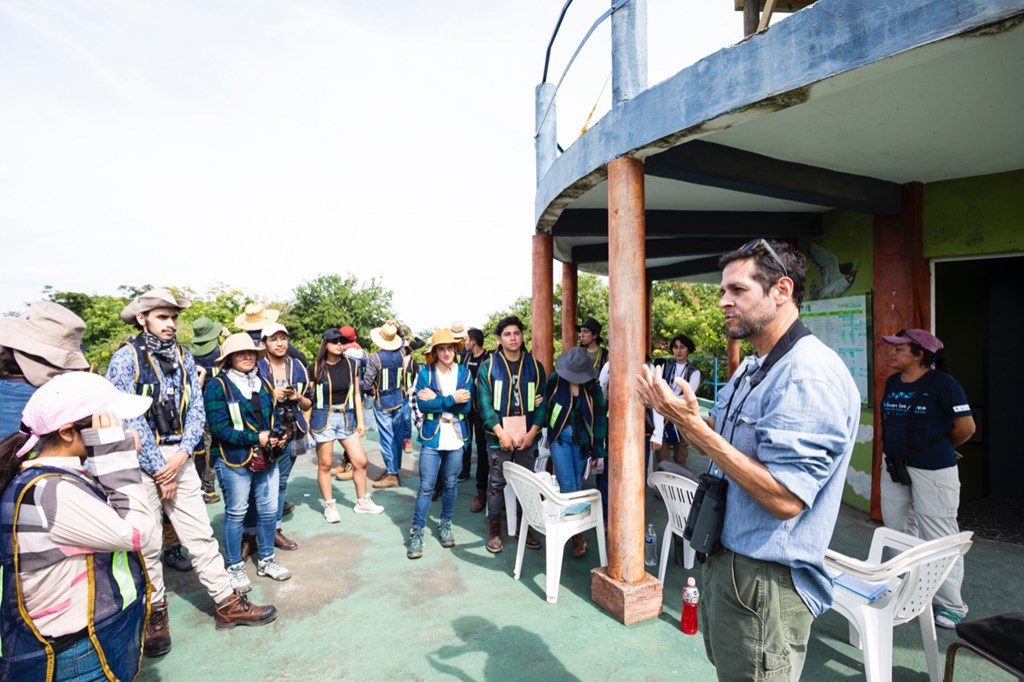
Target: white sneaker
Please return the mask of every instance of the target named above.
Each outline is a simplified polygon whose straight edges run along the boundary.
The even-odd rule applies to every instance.
[[[251,590],[252,585],[250,580],[245,573],[244,563],[238,563],[227,567],[230,585],[232,589],[240,593],[245,593]]]
[[[258,560],[258,575],[270,577],[274,580],[279,581],[283,581],[289,579],[291,575],[290,571],[278,563],[274,555]]]
[[[354,513],[361,514],[379,514],[384,511],[384,507],[372,502],[371,498],[368,495],[357,499],[353,509]]]
[[[325,507],[323,512],[325,520],[329,523],[339,523],[341,519],[339,513],[333,500],[325,503]]]

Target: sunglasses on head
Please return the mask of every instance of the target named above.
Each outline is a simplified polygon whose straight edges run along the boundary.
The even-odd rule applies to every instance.
[[[771,257],[779,266],[783,270],[784,276],[789,277],[787,269],[783,262],[771,245],[763,238],[760,238],[749,241],[739,248],[739,252],[745,255],[754,253],[758,250],[761,249],[768,253]]]

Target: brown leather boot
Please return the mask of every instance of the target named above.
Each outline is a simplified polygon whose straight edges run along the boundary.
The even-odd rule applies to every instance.
[[[216,629],[233,629],[236,625],[251,626],[263,625],[272,621],[277,617],[277,610],[273,605],[263,606],[258,606],[251,603],[244,594],[235,591],[228,597],[216,604],[215,615]]]
[[[503,544],[501,534],[501,523],[500,519],[489,519],[489,534],[485,549],[492,553],[500,553],[503,549]]]
[[[298,544],[284,535],[281,529],[275,530],[274,543],[274,547],[288,551],[296,550],[298,548]]]
[[[243,562],[247,560],[247,558],[255,553],[257,548],[256,535],[243,533],[241,543],[241,559]]]
[[[542,549],[542,544],[539,536],[531,526],[528,525],[525,545],[527,549],[534,550],[538,550]],[[516,527],[521,531],[522,525],[522,515],[521,511],[517,515]]]
[[[482,488],[477,488],[477,492],[476,496],[472,501],[468,510],[473,513],[479,513],[486,507],[486,501],[485,490]]]
[[[587,544],[585,539],[581,534],[577,534],[571,537],[572,545],[571,554],[573,558],[579,558],[585,555],[587,551]]]
[[[151,603],[151,612],[144,636],[143,652],[146,657],[157,657],[167,654],[171,648],[171,638],[169,632],[169,628],[167,608],[167,603],[166,599],[160,602]]]
[[[398,474],[389,474],[385,473],[383,477],[373,483],[372,486],[375,489],[381,489],[400,486],[400,479]]]

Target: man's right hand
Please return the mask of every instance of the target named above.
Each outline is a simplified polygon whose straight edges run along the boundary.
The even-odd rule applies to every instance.
[[[165,484],[158,484],[158,489],[160,500],[167,501],[175,499],[177,492],[177,485],[176,481],[172,481]]]
[[[499,445],[502,451],[512,451],[515,444],[513,438],[507,433],[503,432],[499,437]]]
[[[263,431],[259,433],[259,442],[260,446],[266,447],[268,445],[269,441],[270,432],[269,431]]]

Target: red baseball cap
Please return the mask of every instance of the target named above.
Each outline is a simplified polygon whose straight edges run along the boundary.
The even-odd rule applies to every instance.
[[[934,353],[942,349],[944,345],[937,337],[922,329],[905,329],[900,331],[895,335],[882,337],[885,342],[893,345],[902,344],[916,344],[925,350]]]
[[[350,343],[356,341],[357,337],[355,329],[351,326],[345,325],[347,326],[341,326],[339,330],[342,336],[344,341]]]

